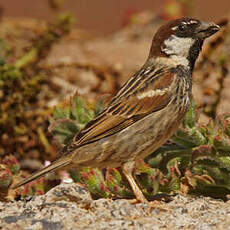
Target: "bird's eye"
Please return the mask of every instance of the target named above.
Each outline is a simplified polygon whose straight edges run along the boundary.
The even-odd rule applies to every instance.
[[[188,27],[184,24],[180,24],[178,27],[178,29],[182,32],[184,32],[187,28]]]

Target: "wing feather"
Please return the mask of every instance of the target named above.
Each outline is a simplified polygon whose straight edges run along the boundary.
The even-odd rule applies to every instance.
[[[170,88],[174,79],[173,73],[168,70],[166,71],[162,71],[159,75],[159,71],[154,76],[154,71],[152,71],[152,77],[148,77],[144,82],[141,77],[138,85],[136,74],[134,78],[133,82],[132,79],[120,90],[115,98],[111,102],[103,112],[85,126],[85,128],[81,130],[79,134],[76,135],[72,143],[66,148],[70,150],[73,148],[90,143],[102,138],[112,135],[127,127],[131,125],[135,122],[141,119],[147,115],[162,109],[167,106],[170,101],[172,96]],[[132,84],[129,83],[132,82],[135,84],[135,88],[131,92]]]

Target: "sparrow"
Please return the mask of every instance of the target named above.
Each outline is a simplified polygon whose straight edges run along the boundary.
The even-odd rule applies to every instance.
[[[100,168],[115,167],[121,167],[123,173],[126,177],[132,189],[137,200],[144,203],[148,202],[135,181],[133,173],[136,161],[144,158],[152,153],[162,145],[174,134],[187,111],[191,101],[192,81],[192,75],[195,62],[202,48],[204,40],[219,31],[220,27],[213,23],[201,21],[193,18],[182,18],[173,20],[160,27],[153,38],[148,58],[140,70],[133,75],[123,86],[113,98],[106,108],[102,112],[86,125],[60,153],[60,158],[12,187],[15,189],[48,173],[53,172],[61,168],[66,169],[72,168],[79,170],[84,167],[96,167]]]

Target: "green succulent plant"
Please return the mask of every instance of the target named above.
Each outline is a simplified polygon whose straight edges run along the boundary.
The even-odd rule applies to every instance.
[[[48,109],[44,106],[40,106],[40,93],[44,84],[49,85],[44,69],[39,64],[47,55],[52,46],[58,42],[63,36],[69,33],[73,22],[73,17],[67,14],[60,16],[54,24],[47,24],[45,29],[36,33],[33,41],[30,41],[32,47],[27,47],[27,51],[22,54],[21,57],[14,57],[14,51],[10,52],[9,43],[7,40],[0,40],[0,152],[5,155],[15,152],[22,156],[26,153],[25,146],[22,147],[22,144],[29,141],[23,142],[21,138],[33,139],[34,147],[42,152],[50,153],[49,149],[45,147],[45,142],[43,141],[46,137],[41,135],[47,130],[47,122],[45,122],[45,115],[48,115]]]
[[[211,119],[207,126],[198,125],[194,102],[192,104],[181,126],[170,140],[156,151],[149,156],[143,161],[138,162],[135,171],[136,179],[146,196],[150,198],[159,193],[163,193],[170,194],[179,192],[201,194],[224,198],[230,191],[230,183],[229,179],[230,167],[230,121],[225,117],[214,122]],[[133,197],[132,192],[127,182],[124,178],[119,169],[109,168],[106,172],[102,172],[97,169],[90,169],[88,168],[79,173],[72,170],[70,174],[74,181],[84,183],[94,197]],[[54,113],[51,132],[56,136],[61,143],[68,143],[79,130],[83,127],[94,117],[95,113],[92,109],[87,108],[87,103],[81,98],[75,96],[69,106],[62,108],[56,108]]]
[[[26,143],[30,142],[38,149],[44,149],[40,152],[49,152],[47,138],[43,131],[47,129],[47,121],[45,124],[45,115],[49,114],[46,107],[39,108],[39,94],[41,90],[41,84],[46,82],[44,71],[39,65],[40,61],[45,58],[50,48],[64,36],[69,33],[73,23],[73,17],[68,14],[64,14],[59,17],[55,23],[47,25],[43,32],[37,32],[31,45],[21,57],[15,57],[7,40],[0,39],[0,150],[1,154],[0,163],[0,200],[6,200],[8,196],[15,198],[18,196],[26,196],[34,194],[42,194],[52,187],[49,185],[55,185],[60,182],[53,180],[49,184],[47,180],[40,180],[21,188],[14,193],[9,190],[11,184],[20,179],[20,166],[16,158],[9,154],[13,152],[20,156],[28,155],[28,149],[26,149]]]

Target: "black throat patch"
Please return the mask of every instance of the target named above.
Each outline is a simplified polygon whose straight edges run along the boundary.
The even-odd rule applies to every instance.
[[[196,40],[193,45],[190,49],[189,52],[189,56],[187,58],[189,62],[189,65],[192,72],[195,64],[196,59],[197,59],[200,52],[202,50],[203,40]]]

